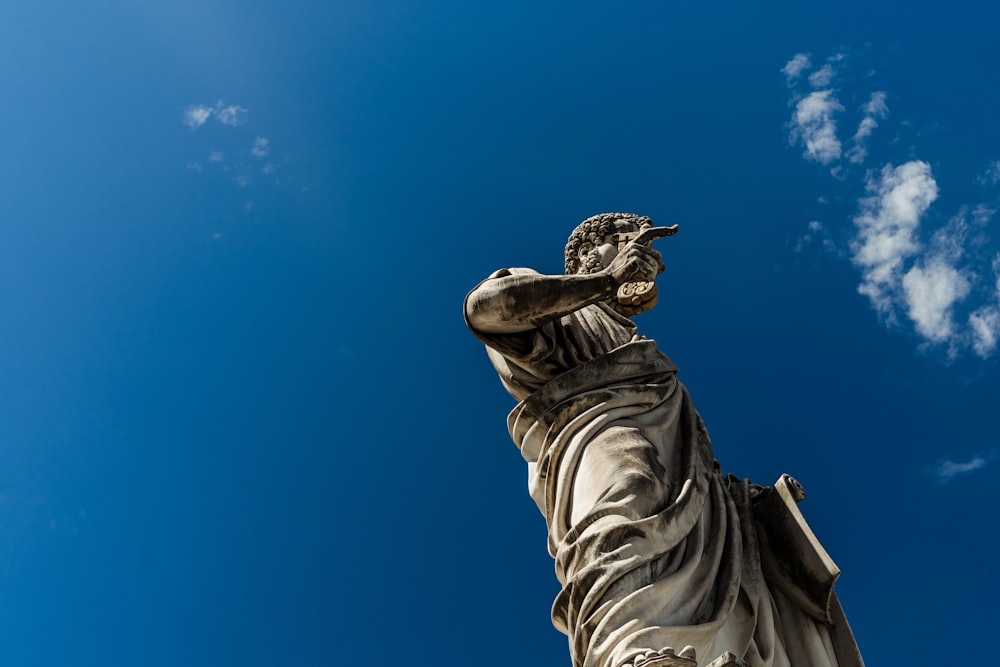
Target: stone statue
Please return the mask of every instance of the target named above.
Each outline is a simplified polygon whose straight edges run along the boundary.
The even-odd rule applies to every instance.
[[[509,433],[527,462],[530,494],[547,521],[549,547],[562,588],[551,609],[554,625],[568,636],[573,667],[695,667],[699,665],[748,665],[752,667],[864,667],[832,587],[840,571],[818,543],[795,505],[805,494],[787,474],[770,488],[722,474],[704,425],[669,358],[651,340],[637,334],[630,317],[656,305],[655,279],[664,266],[650,239],[675,233],[676,227],[655,229],[648,217],[613,212],[586,219],[571,233],[565,255],[566,275],[551,276],[516,268],[498,270],[472,290],[465,302],[466,324],[483,343],[505,389],[519,402],[508,418]]]

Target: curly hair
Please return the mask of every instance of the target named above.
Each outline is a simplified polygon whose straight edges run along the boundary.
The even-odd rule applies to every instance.
[[[623,231],[635,231],[653,225],[652,221],[649,217],[628,213],[604,213],[587,218],[575,228],[569,237],[565,250],[565,271],[567,275],[579,273],[582,265],[583,273],[592,273],[602,268],[599,256],[592,251],[602,244],[608,236]],[[588,252],[583,260],[580,256],[582,249]]]

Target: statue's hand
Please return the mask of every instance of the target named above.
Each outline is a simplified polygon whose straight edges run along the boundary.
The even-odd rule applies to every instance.
[[[660,253],[648,245],[643,244],[629,243],[611,262],[605,270],[613,277],[618,286],[627,282],[642,281],[652,282],[663,267]]]

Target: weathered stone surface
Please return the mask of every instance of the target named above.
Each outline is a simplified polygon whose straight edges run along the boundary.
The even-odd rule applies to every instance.
[[[708,667],[750,667],[747,663],[731,652],[727,652],[709,664]]]
[[[650,219],[628,214],[606,214],[586,220],[571,235],[565,254],[567,275],[546,276],[527,269],[500,269],[476,287],[465,300],[465,315],[470,328],[483,342],[505,388],[519,403],[507,418],[511,436],[528,464],[529,491],[549,525],[549,547],[563,588],[553,606],[553,623],[568,636],[574,667],[694,667],[699,664],[763,667],[849,667],[863,665],[832,588],[839,573],[797,509],[801,488],[786,475],[771,489],[723,474],[713,455],[708,433],[670,359],[627,318],[656,305],[656,290],[648,286],[664,268],[659,253],[651,247],[651,239],[675,233],[676,227],[653,231]]]

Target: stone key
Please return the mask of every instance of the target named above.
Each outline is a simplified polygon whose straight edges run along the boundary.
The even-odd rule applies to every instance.
[[[625,307],[627,316],[635,315],[650,309],[656,305],[657,297],[656,283],[652,281],[628,281],[619,286],[616,297],[619,303]],[[634,232],[618,234],[618,248],[620,253],[630,241],[639,244],[651,244],[654,240],[671,236],[677,233],[680,226],[676,224],[668,227],[650,227]]]

